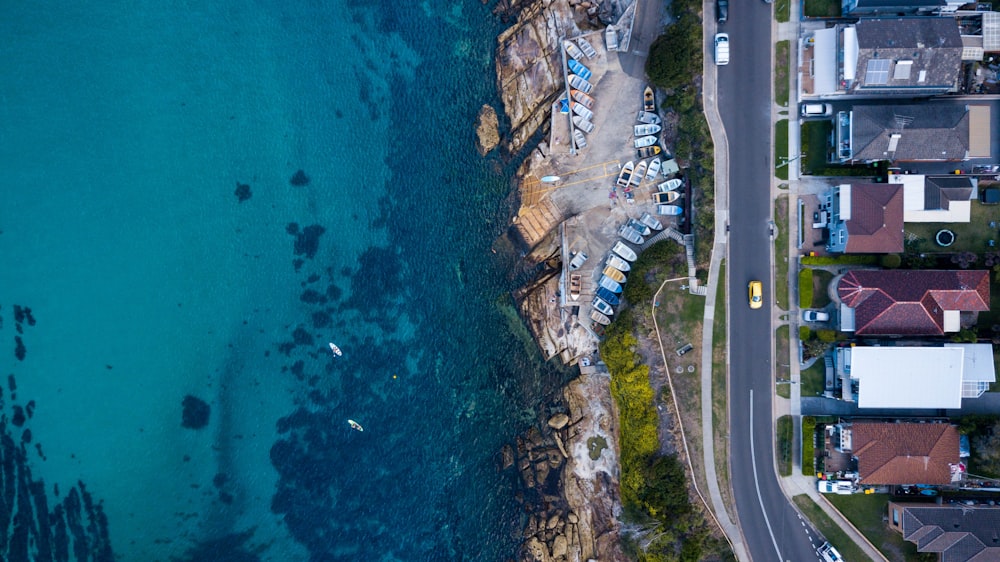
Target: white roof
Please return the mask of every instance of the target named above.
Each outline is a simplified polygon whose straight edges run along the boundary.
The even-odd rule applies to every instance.
[[[948,343],[944,347],[959,347],[965,350],[964,360],[963,381],[975,381],[996,382],[996,373],[992,345],[990,344],[972,344],[968,343],[958,344]]]
[[[839,191],[839,198],[840,204],[838,209],[841,220],[847,221],[851,219],[851,185],[845,184],[840,186]]]
[[[904,222],[910,223],[917,222],[970,222],[971,212],[971,201],[950,201],[948,210],[942,209],[925,210],[925,194],[926,176],[918,174],[891,174],[889,178],[889,184],[902,184],[904,196]]]
[[[858,402],[859,408],[904,408],[957,409],[961,407],[962,391],[962,377],[965,349],[960,347],[854,347],[851,351],[851,378],[859,381]]]
[[[837,58],[837,30],[833,28],[816,30],[814,34],[813,53],[813,72],[814,84],[812,94],[819,96],[832,94],[837,92],[838,67]]]
[[[855,79],[857,63],[858,63],[859,45],[857,37],[856,28],[852,25],[847,26],[843,29],[844,75],[845,80],[851,80]]]

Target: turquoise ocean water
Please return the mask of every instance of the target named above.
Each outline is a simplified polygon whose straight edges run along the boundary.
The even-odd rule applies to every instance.
[[[509,247],[494,242],[508,224],[510,164],[478,156],[473,146],[475,117],[481,103],[497,104],[492,56],[499,24],[481,2],[333,2],[21,3],[0,7],[0,317],[3,417],[0,455],[6,476],[21,483],[0,497],[0,518],[34,513],[37,522],[0,539],[0,558],[20,558],[86,560],[501,560],[514,555],[521,523],[512,474],[498,471],[495,453],[526,425],[564,374],[540,363],[512,311],[509,292],[521,275]],[[182,426],[182,402],[188,394],[210,405],[208,424],[198,430]],[[339,343],[344,357],[332,358],[326,342]],[[299,169],[309,178],[306,186],[289,182]],[[348,417],[363,423],[363,433],[349,429]],[[239,200],[239,184],[249,186],[250,198]]]

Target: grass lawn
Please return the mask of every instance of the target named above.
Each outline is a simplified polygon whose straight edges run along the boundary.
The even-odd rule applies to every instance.
[[[803,493],[792,498],[796,505],[818,530],[840,553],[845,560],[868,560],[867,556],[827,514],[808,496]]]
[[[788,219],[788,196],[782,194],[777,197],[775,201],[774,221],[777,227],[778,235],[775,239],[775,304],[782,310],[788,310],[789,299],[788,294],[788,250],[790,225]]]
[[[789,100],[789,52],[790,44],[789,40],[777,41],[775,47],[774,90],[775,102],[782,107],[787,107]]]
[[[833,274],[824,270],[813,269],[813,279],[814,285],[812,305],[813,308],[822,308],[826,306],[831,302],[828,291],[828,287],[833,278]]]
[[[776,0],[774,3],[774,16],[776,21],[782,23],[790,21],[790,0]]]
[[[805,370],[800,372],[800,382],[801,386],[800,393],[802,397],[811,397],[821,395],[825,389],[825,363],[821,360],[817,360],[812,366]]]
[[[775,176],[783,180],[788,180],[788,160],[789,156],[788,147],[788,119],[781,119],[776,122],[774,135],[775,153]]]
[[[730,433],[728,423],[726,378],[727,374],[726,353],[727,348],[725,284],[726,274],[725,261],[720,266],[713,330],[713,361],[712,384],[713,422],[716,473],[719,479],[724,501],[731,502],[729,495],[728,458],[728,440]]]
[[[841,16],[841,2],[838,0],[805,0],[803,9],[805,17],[832,18]]]
[[[779,473],[782,476],[790,476],[792,472],[792,459],[793,421],[790,415],[782,415],[777,421],[776,428],[778,445],[776,450]]]
[[[789,359],[789,325],[782,325],[777,328],[776,333],[776,348],[775,352],[776,370],[776,378],[780,381],[788,381],[790,378],[790,370],[787,362]],[[784,398],[790,398],[790,385],[786,382],[783,384],[779,383],[776,387],[776,391],[778,395]]]
[[[920,557],[915,544],[903,540],[901,534],[889,528],[883,520],[887,515],[887,504],[890,497],[886,494],[872,494],[832,495],[826,496],[833,505],[877,548],[890,560],[896,560],[919,561]]]
[[[800,154],[805,154],[800,165],[803,175],[812,175],[825,168],[829,139],[832,129],[832,121],[805,121],[801,127],[801,145]]]
[[[912,252],[937,253],[942,252],[946,253],[967,252],[981,253],[1000,250],[1000,235],[998,231],[1000,227],[1000,206],[984,206],[973,200],[971,206],[971,220],[967,223],[905,223],[904,228],[905,234],[908,240],[916,240],[908,245],[907,251]],[[935,243],[935,234],[944,227],[956,233],[956,239],[953,245],[948,248],[942,248]],[[997,241],[998,246],[992,249],[987,245],[990,239]],[[990,222],[996,223],[991,229]]]

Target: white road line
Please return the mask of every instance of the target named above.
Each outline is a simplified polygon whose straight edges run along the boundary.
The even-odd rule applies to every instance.
[[[766,513],[760,490],[756,465],[756,456],[754,446],[753,427],[754,429],[753,418],[753,391],[751,388],[750,393],[750,414],[749,418],[750,436],[751,462],[753,469],[753,473],[755,484],[756,492],[763,516],[771,538],[774,547],[779,560],[783,560],[782,556],[774,535]]]

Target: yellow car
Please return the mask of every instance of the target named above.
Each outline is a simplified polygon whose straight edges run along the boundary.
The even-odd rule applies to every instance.
[[[762,299],[762,285],[761,281],[755,280],[750,282],[748,286],[749,300],[750,309],[758,309],[762,307],[763,300]]]

